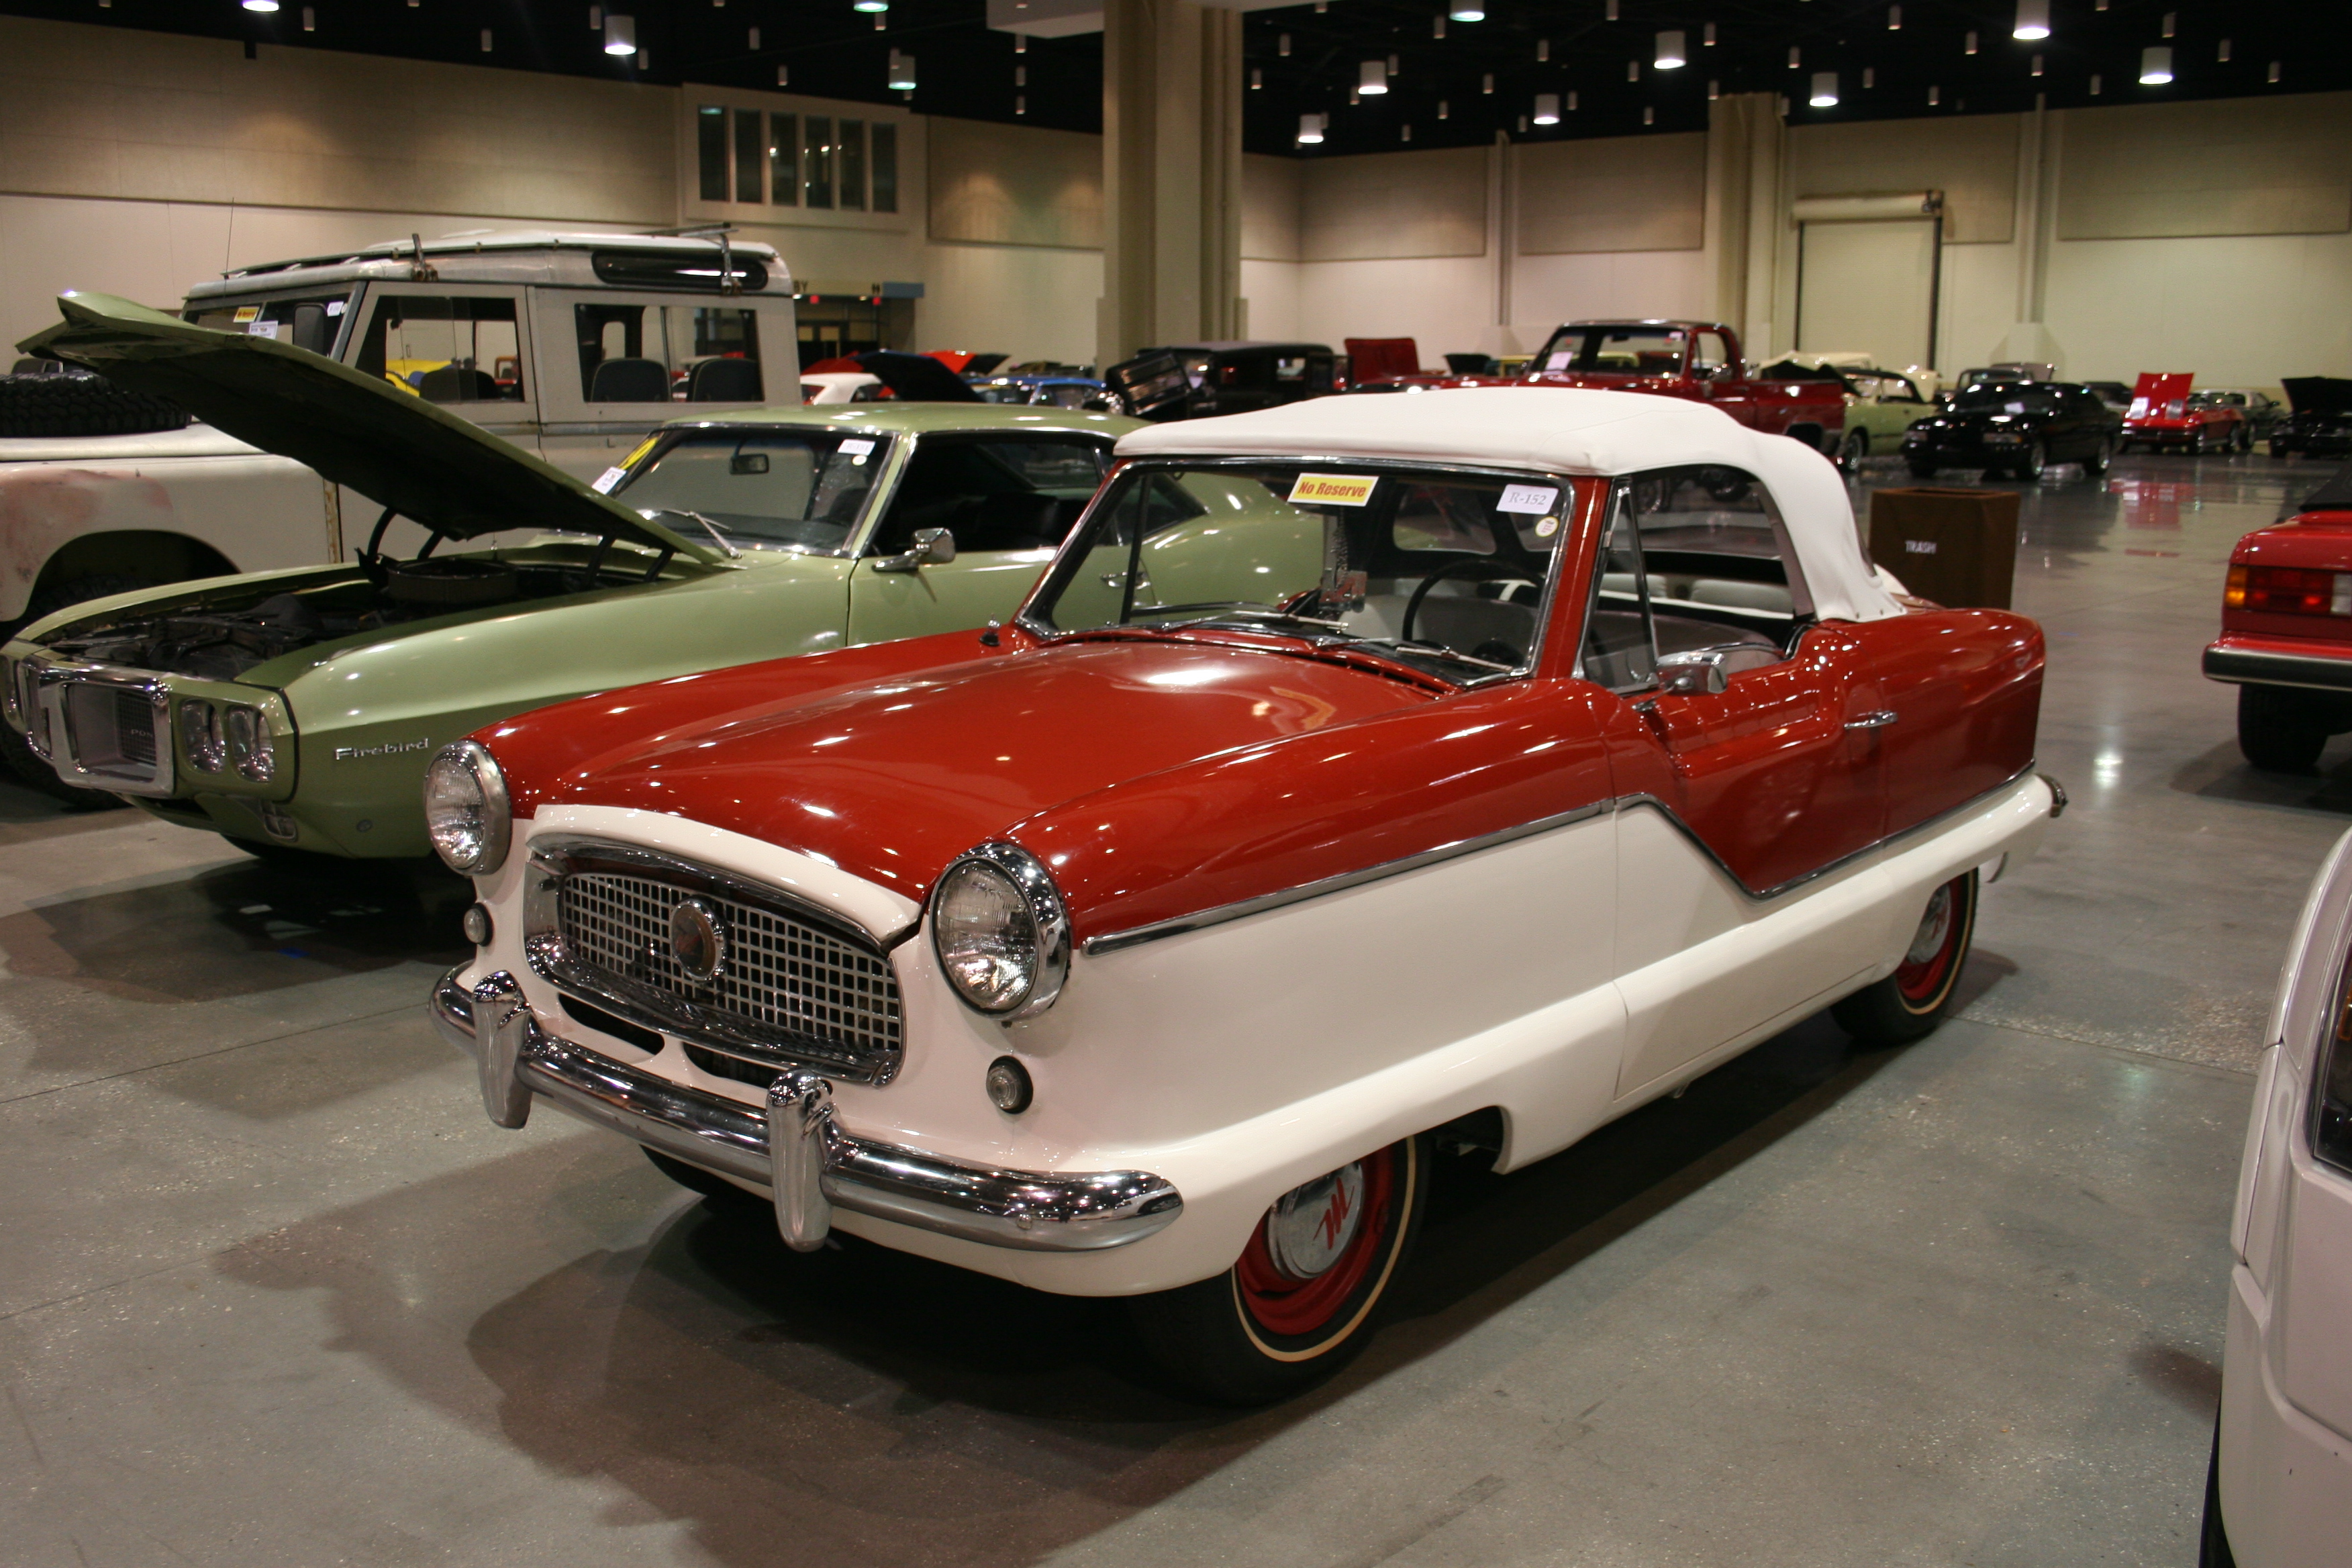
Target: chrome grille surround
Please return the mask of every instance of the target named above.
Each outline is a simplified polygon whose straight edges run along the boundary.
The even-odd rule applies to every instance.
[[[784,891],[725,871],[635,846],[565,836],[542,836],[531,841],[523,906],[524,944],[532,971],[559,989],[636,1024],[772,1071],[803,1066],[842,1079],[883,1085],[897,1074],[904,1052],[900,993],[885,944],[836,914]],[[727,965],[712,982],[699,984],[688,977],[670,945],[671,911],[688,899],[701,900],[727,926]]]
[[[163,797],[174,793],[174,757],[168,682],[145,672],[77,662],[35,666],[28,660],[22,666],[29,745],[51,763],[65,783],[125,795]]]

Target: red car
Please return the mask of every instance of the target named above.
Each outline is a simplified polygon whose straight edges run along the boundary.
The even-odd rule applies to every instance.
[[[2245,535],[2232,552],[2224,596],[2221,635],[2204,650],[2203,671],[2208,678],[2239,686],[2238,732],[2242,752],[2252,765],[2267,770],[2304,772],[2315,763],[2329,735],[2352,730],[2352,479],[2341,475],[2307,499],[2295,517]]]
[[[2175,449],[2194,453],[2250,451],[2252,431],[2242,406],[2231,405],[2216,397],[2190,391],[2194,374],[2144,373],[2137,379],[2123,428],[2122,451],[2139,442],[2153,451]]]
[[[1748,366],[1737,331],[1726,324],[1695,321],[1644,320],[1574,321],[1559,327],[1522,375],[1402,374],[1376,378],[1360,374],[1351,392],[1396,392],[1500,385],[1570,387],[1654,394],[1711,404],[1743,425],[1765,433],[1786,435],[1824,453],[1836,453],[1843,432],[1845,409],[1843,382],[1834,378],[1765,379]]]

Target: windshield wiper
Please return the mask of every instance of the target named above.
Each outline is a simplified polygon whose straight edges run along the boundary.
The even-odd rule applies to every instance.
[[[1160,624],[1155,630],[1180,630],[1213,625],[1221,620],[1259,621],[1290,625],[1301,625],[1341,630],[1344,623],[1287,612],[1270,606],[1255,606],[1238,603],[1224,605],[1202,604],[1141,606],[1132,613],[1139,615],[1178,614],[1204,609],[1213,613],[1191,621]]]
[[[1425,655],[1501,673],[1511,673],[1516,667],[1474,657],[1441,645],[1388,637],[1353,637],[1342,640],[1334,639],[1333,646],[1386,646],[1402,654]]]
[[[699,512],[686,509],[658,507],[644,510],[643,513],[649,521],[656,514],[673,515],[688,519],[699,524],[730,559],[740,559],[741,552],[726,537],[719,526]]]

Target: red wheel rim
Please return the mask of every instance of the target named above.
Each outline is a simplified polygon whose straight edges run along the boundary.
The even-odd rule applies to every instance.
[[[1933,1005],[1948,982],[1966,934],[1965,877],[1940,886],[1933,895],[1904,963],[1896,969],[1896,987],[1907,1002],[1918,1005]]]
[[[1353,1233],[1328,1266],[1309,1279],[1298,1279],[1277,1263],[1268,1230],[1273,1215],[1263,1217],[1234,1268],[1238,1295],[1244,1310],[1265,1332],[1286,1339],[1313,1335],[1329,1325],[1353,1302],[1385,1248],[1394,1222],[1392,1212],[1396,1178],[1393,1149],[1384,1149],[1350,1167],[1361,1172],[1360,1196],[1349,1198],[1348,1183],[1336,1183],[1317,1218],[1331,1226],[1353,1223]]]

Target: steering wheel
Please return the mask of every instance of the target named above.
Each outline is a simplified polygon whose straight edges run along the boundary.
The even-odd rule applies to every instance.
[[[1423,578],[1408,599],[1399,633],[1399,641],[1413,641],[1413,629],[1418,613],[1428,595],[1438,583],[1466,567],[1487,570],[1498,564],[1491,556],[1457,556],[1442,563]],[[1517,580],[1538,581],[1527,573],[1507,567],[1493,577],[1495,581]]]

